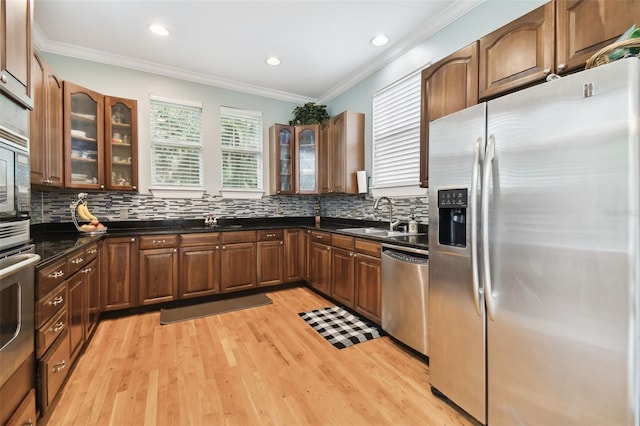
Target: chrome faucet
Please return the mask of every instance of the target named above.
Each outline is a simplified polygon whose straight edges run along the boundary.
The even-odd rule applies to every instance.
[[[393,213],[392,204],[393,206],[391,199],[385,196],[384,196],[377,199],[374,204],[374,209],[378,209],[380,201],[385,200],[389,203],[389,227],[390,231],[392,231],[398,226],[400,222],[399,220],[393,221]]]

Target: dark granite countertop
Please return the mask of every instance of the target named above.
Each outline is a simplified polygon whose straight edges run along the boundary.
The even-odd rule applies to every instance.
[[[36,252],[42,257],[38,266],[41,267],[89,243],[105,237],[153,235],[185,233],[222,232],[245,230],[259,230],[279,228],[300,228],[334,232],[352,236],[354,234],[338,231],[345,228],[363,227],[388,228],[388,222],[384,222],[326,217],[321,218],[320,225],[316,225],[313,217],[280,217],[274,218],[218,219],[218,224],[207,228],[201,220],[177,220],[128,221],[104,223],[108,230],[105,234],[89,235],[83,234],[77,231],[72,223],[64,223],[42,224],[32,226],[31,233]],[[421,225],[420,235],[389,237],[381,237],[373,235],[357,235],[357,237],[395,245],[412,247],[428,250],[427,226]]]

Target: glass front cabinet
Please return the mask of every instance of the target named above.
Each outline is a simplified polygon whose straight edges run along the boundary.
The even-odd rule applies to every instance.
[[[65,153],[65,187],[84,189],[104,189],[103,148],[103,104],[104,96],[96,92],[65,81],[64,86],[64,99],[63,106],[65,135],[64,139]]]
[[[106,125],[105,142],[105,184],[107,189],[116,190],[137,190],[137,101],[133,100],[106,96],[105,101],[105,121]]]
[[[270,195],[303,194],[318,194],[318,141],[319,125],[293,126],[274,124],[270,129]]]
[[[65,168],[65,187],[69,188],[103,190],[120,190],[124,191],[137,189],[137,101],[106,96],[69,82],[64,81],[64,90]]]

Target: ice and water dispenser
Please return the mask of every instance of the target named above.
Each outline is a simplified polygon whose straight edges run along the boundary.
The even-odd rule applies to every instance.
[[[444,245],[458,247],[466,247],[466,233],[467,211],[468,204],[467,197],[468,189],[461,189],[439,190],[438,195],[439,225],[439,244]]]

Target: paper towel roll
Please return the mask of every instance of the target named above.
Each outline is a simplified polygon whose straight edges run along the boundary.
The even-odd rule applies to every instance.
[[[367,185],[367,180],[366,171],[364,170],[363,170],[355,172],[357,173],[357,179],[358,193],[366,193],[368,192]]]

